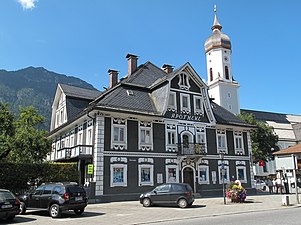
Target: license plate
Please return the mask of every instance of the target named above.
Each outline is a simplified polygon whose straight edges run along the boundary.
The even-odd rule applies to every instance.
[[[3,210],[5,208],[12,208],[12,205],[10,204],[8,205],[2,205]]]
[[[84,198],[81,197],[75,197],[75,201],[80,201]]]

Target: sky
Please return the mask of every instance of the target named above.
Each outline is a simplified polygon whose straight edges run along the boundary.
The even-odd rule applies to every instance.
[[[114,69],[119,71],[119,79],[127,75],[127,61],[125,56],[129,53],[139,56],[138,65],[150,61],[159,67],[166,63],[178,68],[188,61],[203,80],[207,80],[206,64],[204,42],[212,33],[211,29],[214,17],[214,4],[217,4],[217,14],[220,23],[223,27],[222,32],[230,37],[232,45],[232,72],[234,77],[240,85],[239,92],[241,109],[246,109],[291,114],[301,114],[300,94],[301,36],[301,0],[296,0],[182,0],[0,0],[0,69],[4,69],[9,71],[22,69],[30,66],[39,67],[58,73],[79,78],[91,84],[100,91],[109,86],[108,69]]]

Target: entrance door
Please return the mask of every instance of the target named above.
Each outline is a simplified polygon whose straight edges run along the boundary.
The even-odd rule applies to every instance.
[[[194,172],[192,168],[188,167],[186,167],[185,169],[184,167],[183,174],[183,181],[184,183],[188,183],[192,188],[194,191]]]

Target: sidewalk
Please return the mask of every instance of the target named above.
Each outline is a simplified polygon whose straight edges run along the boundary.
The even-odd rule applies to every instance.
[[[148,224],[161,221],[184,220],[185,218],[206,217],[221,215],[226,215],[238,213],[249,213],[268,210],[274,210],[292,207],[298,207],[295,194],[288,195],[290,206],[282,206],[282,198],[285,196],[273,194],[257,194],[259,195],[247,196],[246,203],[231,203],[227,198],[227,204],[225,205],[222,197],[212,198],[197,198],[191,208],[182,209],[175,207],[168,207],[157,206],[145,208],[138,201],[119,202],[92,204],[88,205],[86,212],[87,211],[102,213],[101,220],[103,224],[112,224],[116,225],[123,224]]]

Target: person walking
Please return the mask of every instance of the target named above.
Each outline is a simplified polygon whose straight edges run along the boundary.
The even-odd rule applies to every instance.
[[[269,193],[272,194],[273,192],[273,183],[270,178],[269,180],[268,178],[267,183],[267,184],[269,191]]]
[[[281,179],[277,177],[276,182],[276,194],[278,194],[278,193],[282,194],[282,180]]]

